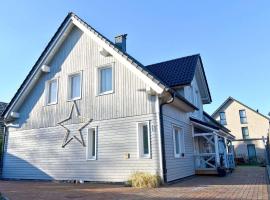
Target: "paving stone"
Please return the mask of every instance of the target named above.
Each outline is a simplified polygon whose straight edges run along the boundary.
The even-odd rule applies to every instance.
[[[100,184],[87,183],[83,184],[78,184],[50,182],[24,181],[0,181],[0,191],[11,200],[92,200],[110,199],[115,200],[157,200],[168,199],[172,200],[181,199],[189,200],[224,199],[268,199],[269,195],[267,190],[268,184],[268,180],[265,167],[238,167],[233,173],[226,176],[227,177],[207,176],[194,176],[194,177],[175,184],[164,186],[160,188],[150,189],[138,189],[126,187],[120,185]]]

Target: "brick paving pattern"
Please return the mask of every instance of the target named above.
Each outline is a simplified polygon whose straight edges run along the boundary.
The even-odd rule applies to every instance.
[[[197,176],[189,178],[178,183],[154,189],[136,189],[119,185],[101,184],[94,184],[90,183],[82,184],[57,183],[49,182],[21,181],[0,181],[0,191],[11,200],[89,200],[100,200],[104,199],[121,200],[155,200],[168,199],[172,200],[181,199],[192,199],[196,200],[211,199],[268,199],[268,182],[266,174],[266,169],[261,167],[238,167],[233,173],[226,176],[227,177],[205,176]]]

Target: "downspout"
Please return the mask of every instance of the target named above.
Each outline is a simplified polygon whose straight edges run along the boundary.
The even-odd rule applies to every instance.
[[[162,107],[167,104],[171,104],[174,101],[175,97],[175,93],[171,94],[171,99],[167,101],[160,104],[159,109],[160,126],[161,143],[162,165],[163,179],[164,183],[167,183],[167,172],[166,161],[165,140],[164,128],[163,117],[163,112]]]

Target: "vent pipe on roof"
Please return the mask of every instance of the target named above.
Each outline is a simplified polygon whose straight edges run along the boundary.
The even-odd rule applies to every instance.
[[[124,52],[126,52],[126,40],[127,34],[121,34],[123,35],[116,36],[115,39],[115,45]]]

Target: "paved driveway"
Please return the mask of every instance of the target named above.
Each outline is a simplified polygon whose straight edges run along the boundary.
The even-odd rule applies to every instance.
[[[192,199],[196,200],[203,199],[268,199],[266,171],[265,168],[257,167],[239,167],[234,172],[225,177],[205,176],[196,176],[183,181],[179,183],[155,189],[136,189],[117,185],[95,184],[72,184],[60,183],[24,181],[0,181],[0,191],[11,200],[42,200],[46,199],[53,200],[76,200],[89,199],[93,200],[100,199],[111,199],[115,200],[130,199],[134,200],[143,199],[159,200],[164,199],[169,199],[173,200],[180,199]]]

